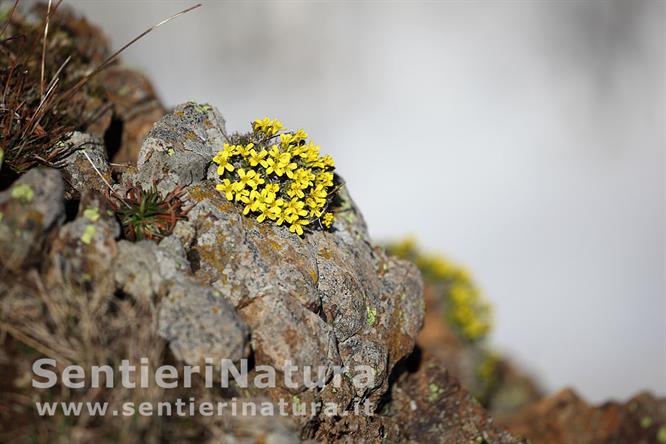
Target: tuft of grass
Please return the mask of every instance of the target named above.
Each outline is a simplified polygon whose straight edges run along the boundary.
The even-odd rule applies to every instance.
[[[184,193],[183,189],[179,187],[163,197],[154,187],[147,191],[137,186],[129,189],[121,205],[117,205],[115,211],[118,216],[126,238],[133,241],[146,240],[159,240],[171,234],[178,220],[185,219],[189,209],[184,207],[181,198]]]
[[[19,16],[16,10],[17,0],[0,27],[0,149],[3,159],[0,169],[6,167],[20,174],[39,164],[52,164],[68,155],[72,149],[61,143],[71,131],[84,128],[91,121],[94,112],[85,113],[86,95],[94,93],[90,87],[83,91],[79,88],[65,100],[62,91],[71,88],[79,76],[77,70],[86,69],[90,62],[85,53],[77,48],[76,41],[72,39],[73,31],[65,25],[54,27],[53,19],[59,4],[48,8],[42,22],[35,24]]]
[[[66,20],[67,16],[56,14],[60,2],[48,2],[42,22],[35,24],[19,16],[15,9],[20,0],[16,0],[0,25],[0,169],[6,168],[20,174],[39,164],[55,166],[70,154],[73,148],[62,143],[73,130],[83,130],[101,115],[107,103],[103,89],[90,82],[102,71],[113,64],[123,51],[150,32],[175,18],[200,6],[196,5],[178,13],[149,28],[111,55],[107,55],[94,36],[84,37],[74,29],[77,25]],[[35,11],[40,12],[39,5]]]

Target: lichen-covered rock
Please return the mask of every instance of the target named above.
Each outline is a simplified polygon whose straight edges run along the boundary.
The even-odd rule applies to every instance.
[[[108,201],[102,196],[94,192],[86,192],[82,197],[76,219],[60,227],[52,243],[49,252],[48,282],[55,285],[86,286],[98,292],[113,292],[115,288],[109,270],[112,265],[113,259],[117,253],[116,240],[120,233],[120,227],[110,209]]]
[[[72,154],[65,158],[60,166],[65,181],[67,185],[66,197],[71,198],[78,197],[86,191],[96,191],[100,193],[105,193],[108,189],[106,183],[111,183],[111,173],[107,158],[106,149],[100,140],[86,133],[75,132],[63,143],[71,146]]]
[[[173,281],[167,288],[159,309],[159,334],[168,341],[171,350],[177,358],[191,365],[203,364],[206,358],[216,365],[224,358],[237,362],[249,355],[249,331],[245,322],[238,317],[232,306],[213,289],[203,287],[197,283],[185,281]]]
[[[407,368],[392,388],[392,401],[386,414],[390,421],[399,425],[403,441],[410,442],[449,443],[460,443],[527,444],[526,440],[516,438],[495,422],[477,401],[449,374],[442,362],[429,355],[424,355],[415,363],[415,368]]]
[[[176,357],[191,365],[199,365],[207,358],[211,358],[216,364],[222,359],[239,360],[249,355],[249,334],[247,326],[237,314],[232,306],[213,289],[204,287],[187,275],[190,267],[179,239],[172,236],[163,240],[159,245],[152,241],[142,241],[134,243],[122,240],[118,244],[118,252],[113,269],[113,276],[118,288],[144,304],[157,306],[159,335],[169,341],[169,346]]]
[[[285,227],[259,223],[242,215],[238,207],[214,190],[214,183],[209,182],[189,187],[189,197],[194,206],[188,215],[197,232],[189,257],[196,257],[196,274],[200,281],[217,289],[237,308],[253,330],[253,348],[263,362],[280,368],[286,360],[299,366],[336,364],[346,366],[370,365],[376,372],[376,387],[369,388],[378,396],[383,393],[388,374],[395,363],[411,351],[423,317],[423,307],[420,276],[412,265],[387,256],[380,250],[372,247],[362,218],[346,194],[347,217],[340,218],[334,232],[312,232],[301,238],[292,233]],[[277,321],[273,319],[276,313],[286,313]]]
[[[189,102],[178,107],[156,123],[148,134],[141,148],[137,162],[138,174],[134,177],[126,176],[126,183],[140,184],[145,189],[150,188],[156,183],[159,191],[165,194],[179,186],[197,183],[205,178],[213,155],[225,141],[225,122],[217,110],[210,106]]]
[[[16,271],[23,267],[39,263],[45,239],[52,229],[64,220],[65,209],[63,198],[64,187],[62,177],[56,169],[38,168],[29,171],[13,184],[10,188],[0,194],[0,269]]]

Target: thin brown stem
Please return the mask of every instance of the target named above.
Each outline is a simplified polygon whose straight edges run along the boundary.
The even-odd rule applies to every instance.
[[[110,56],[96,68],[85,76],[78,82],[61,96],[61,101],[66,101],[79,89],[84,85],[95,75],[104,69],[114,61],[122,52],[152,31],[178,17],[200,7],[202,4],[197,4],[171,16],[165,19],[141,33]]]
[[[40,96],[43,101],[44,97],[45,65],[46,51],[48,32],[51,12],[52,0],[48,1],[47,11],[45,19],[44,32],[42,48],[41,66],[40,81]]]

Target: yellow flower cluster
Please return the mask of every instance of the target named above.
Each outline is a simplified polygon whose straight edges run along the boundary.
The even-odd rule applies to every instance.
[[[413,261],[419,267],[427,284],[442,288],[442,292],[446,314],[446,318],[463,339],[474,342],[483,339],[489,332],[491,328],[491,306],[487,303],[467,272],[462,268],[437,255],[429,255],[421,253],[412,238],[390,246],[387,249],[393,254]]]
[[[304,228],[318,226],[330,229],[334,220],[333,212],[328,211],[335,193],[334,160],[328,155],[320,156],[320,147],[307,140],[309,135],[302,130],[294,132],[279,132],[283,127],[281,122],[267,117],[263,119],[256,119],[252,124],[253,132],[246,136],[238,136],[234,144],[225,144],[213,159],[222,182],[215,187],[229,200],[244,206],[242,214],[255,216],[259,223],[269,219],[278,225],[287,224],[292,233],[304,235]]]

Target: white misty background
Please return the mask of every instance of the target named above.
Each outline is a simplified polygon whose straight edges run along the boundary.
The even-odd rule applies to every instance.
[[[305,128],[324,151],[333,155],[376,239],[393,239],[413,233],[427,249],[442,252],[469,267],[497,309],[493,342],[537,376],[550,391],[571,385],[592,401],[626,397],[644,388],[666,395],[665,228],[665,1],[374,2],[212,2],[149,35],[124,54],[125,63],[150,75],[167,106],[192,99],[217,105],[226,118],[230,130],[246,130],[250,120],[267,115],[281,119],[290,128]],[[71,4],[104,29],[116,49],[149,26],[194,2],[70,0]]]

